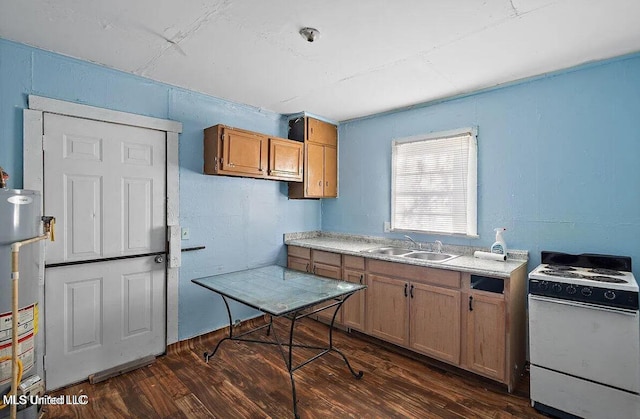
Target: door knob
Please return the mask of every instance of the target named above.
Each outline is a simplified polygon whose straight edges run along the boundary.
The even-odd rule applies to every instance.
[[[164,256],[162,255],[157,255],[154,259],[155,262],[158,263],[164,263]]]

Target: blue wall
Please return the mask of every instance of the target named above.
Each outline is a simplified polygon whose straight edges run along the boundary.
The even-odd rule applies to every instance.
[[[0,164],[10,175],[9,188],[22,188],[23,155],[22,150],[22,110],[27,107],[27,95],[32,94],[111,109],[178,121],[184,125],[179,141],[181,225],[190,228],[191,240],[182,242],[183,247],[206,245],[205,250],[184,253],[179,286],[179,336],[182,340],[226,325],[227,321],[224,305],[218,296],[191,283],[191,279],[216,273],[228,272],[275,262],[284,265],[287,258],[281,235],[286,232],[318,230],[321,223],[320,203],[316,201],[288,201],[286,183],[282,182],[203,175],[203,128],[222,123],[268,134],[286,137],[286,122],[281,115],[226,101],[66,57],[0,39]],[[234,305],[235,318],[246,318],[257,314],[252,310]]]
[[[383,233],[383,222],[390,220],[391,143],[393,139],[470,126],[478,126],[478,240],[447,236],[415,235],[422,240],[441,240],[445,243],[490,246],[496,236],[492,228],[505,226],[507,247],[530,250],[530,270],[540,262],[540,250],[618,254],[631,256],[635,265],[634,274],[640,278],[640,131],[638,125],[640,114],[640,54],[593,64],[503,87],[416,108],[374,116],[341,124],[339,129],[340,199],[323,201],[322,230],[393,237],[402,237],[397,233]]]

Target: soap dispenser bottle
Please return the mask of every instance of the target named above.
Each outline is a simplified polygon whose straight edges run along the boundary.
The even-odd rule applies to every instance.
[[[495,241],[491,247],[491,253],[499,254],[503,255],[507,255],[507,249],[505,241],[503,237],[503,232],[506,231],[506,228],[495,228],[496,236]]]

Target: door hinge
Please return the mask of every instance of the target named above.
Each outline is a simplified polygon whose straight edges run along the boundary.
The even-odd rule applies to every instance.
[[[46,356],[47,355],[43,355],[43,370],[46,370],[47,369]]]
[[[42,138],[42,150],[45,151],[46,151],[46,137],[43,133]]]

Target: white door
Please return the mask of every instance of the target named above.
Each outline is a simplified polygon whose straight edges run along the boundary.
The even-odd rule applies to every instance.
[[[147,356],[165,352],[165,262],[156,263],[154,253],[164,253],[166,246],[166,132],[44,113],[44,212],[56,216],[56,233],[54,242],[47,243],[45,282],[45,376],[47,389],[54,389],[85,379],[90,375]]]

